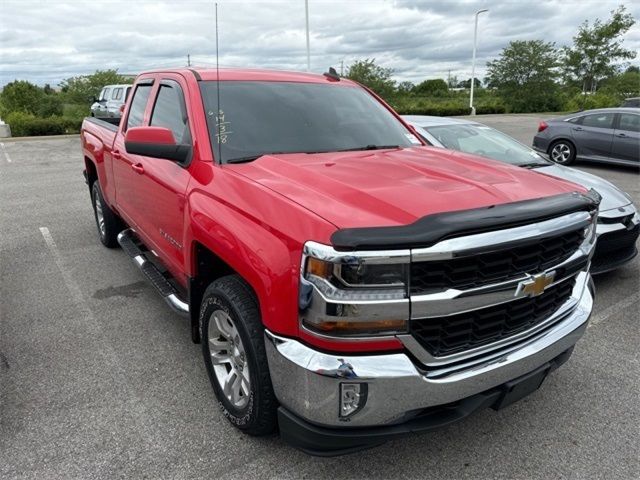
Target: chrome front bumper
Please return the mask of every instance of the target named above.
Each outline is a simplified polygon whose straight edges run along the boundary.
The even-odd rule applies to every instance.
[[[577,276],[574,292],[578,304],[569,313],[545,330],[532,332],[529,336],[492,354],[447,371],[429,369],[416,363],[404,353],[373,355],[348,355],[328,354],[317,351],[297,341],[266,332],[265,340],[271,377],[276,397],[285,408],[307,421],[317,425],[336,427],[346,427],[390,425],[403,421],[412,412],[461,400],[503,384],[532,371],[571,348],[584,333],[592,309],[593,299],[590,287],[590,276],[584,272]],[[366,405],[354,415],[343,420],[339,416],[339,384],[346,383],[367,383],[368,392]]]

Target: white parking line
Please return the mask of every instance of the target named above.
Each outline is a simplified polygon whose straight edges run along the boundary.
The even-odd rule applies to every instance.
[[[12,161],[10,157],[6,151],[4,144],[5,143],[0,143],[0,148],[2,151],[5,157],[7,162],[9,163],[13,162]]]
[[[613,315],[629,307],[640,300],[640,293],[635,293],[637,294],[631,296],[620,302],[614,304],[610,306],[604,310],[594,315],[591,319],[587,328],[590,328],[603,322]]]
[[[61,273],[65,284],[70,294],[73,302],[83,316],[88,319],[95,320],[92,312],[86,303],[82,294],[79,286],[74,280],[70,271],[65,265],[61,254],[56,244],[47,227],[40,227],[40,230],[57,266]]]

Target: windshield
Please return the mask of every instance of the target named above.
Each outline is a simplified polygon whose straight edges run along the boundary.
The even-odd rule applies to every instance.
[[[200,84],[207,115],[208,128],[215,158],[220,148],[222,163],[231,163],[252,160],[262,155],[272,153],[311,153],[382,148],[408,147],[419,142],[386,108],[365,90],[359,87],[306,83],[280,82],[248,82],[220,81],[220,108],[218,108],[218,94],[216,81],[205,81]]]
[[[482,156],[518,166],[548,166],[549,162],[529,148],[510,137],[492,128],[481,125],[447,125],[445,126],[423,127],[446,148]]]

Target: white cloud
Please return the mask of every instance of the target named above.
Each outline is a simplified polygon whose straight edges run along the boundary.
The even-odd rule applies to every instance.
[[[330,66],[339,67],[341,60],[347,65],[357,59],[375,57],[380,64],[394,69],[397,80],[420,81],[425,78],[446,77],[449,71],[461,78],[469,78],[473,30],[473,13],[480,8],[489,8],[490,12],[481,16],[479,30],[478,67],[479,77],[484,75],[486,61],[495,57],[511,40],[539,38],[562,45],[569,44],[581,21],[608,18],[610,11],[618,6],[617,1],[511,1],[494,4],[483,0],[427,2],[407,1],[332,1],[310,0],[312,71],[323,72]],[[17,78],[42,83],[56,84],[68,76],[90,73],[97,69],[116,68],[125,74],[152,68],[185,65],[188,53],[195,64],[214,65],[215,58],[214,5],[212,1],[69,1],[47,2],[3,0],[0,4],[0,86]],[[230,66],[251,66],[304,70],[306,63],[303,1],[265,1],[259,2],[220,0],[220,64]],[[626,36],[625,47],[640,50],[640,28],[637,24]],[[640,3],[627,3],[628,10],[640,20]]]

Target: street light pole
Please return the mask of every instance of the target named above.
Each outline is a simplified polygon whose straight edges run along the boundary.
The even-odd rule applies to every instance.
[[[475,115],[476,113],[475,107],[473,105],[474,88],[475,80],[475,71],[476,51],[477,39],[478,17],[480,13],[488,12],[488,9],[480,9],[475,14],[474,38],[473,45],[472,70],[470,92],[470,102],[469,106],[471,110],[471,115]]]
[[[308,0],[305,0],[305,7],[306,29],[306,42],[307,64],[307,70],[309,73],[310,69],[310,45],[309,22],[309,13]]]

